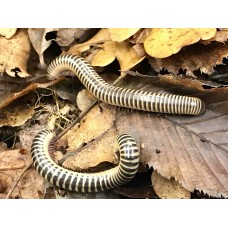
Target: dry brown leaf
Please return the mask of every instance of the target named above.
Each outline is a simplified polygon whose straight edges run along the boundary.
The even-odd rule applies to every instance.
[[[91,29],[87,28],[59,28],[57,32],[56,42],[61,46],[68,46],[74,41],[85,35]]]
[[[79,167],[83,169],[96,166],[100,163],[106,161],[114,163],[116,160],[114,156],[115,149],[113,145],[115,141],[115,129],[113,128],[113,124],[115,116],[115,109],[109,109],[104,107],[101,112],[100,107],[96,106],[84,117],[80,124],[76,126],[69,131],[60,139],[58,143],[58,147],[65,147],[66,143],[68,146],[68,150],[74,150],[86,144],[88,145],[81,148],[76,157],[68,159],[64,164],[66,166],[73,169],[76,167]]]
[[[223,43],[227,41],[228,37],[228,29],[220,29],[216,32],[215,36],[208,40],[201,40],[200,43],[205,44],[210,44],[214,41],[218,42],[222,42]]]
[[[99,46],[106,41],[110,41],[110,37],[108,29],[101,29],[96,35],[86,42],[85,42],[81,44],[77,44],[71,47],[67,52],[67,53],[72,54],[80,55],[80,53],[84,52],[90,49],[90,46]]]
[[[23,125],[26,121],[32,117],[34,113],[34,109],[33,107],[29,107],[25,104],[18,104],[20,105],[9,106],[5,108],[0,111],[1,118],[0,119],[0,127],[5,126],[9,126],[14,127]]]
[[[51,39],[49,40],[46,39],[46,34],[49,32],[56,31],[56,29],[50,28],[29,28],[28,30],[29,38],[34,48],[39,56],[40,63],[44,66],[45,64],[43,56],[44,51],[50,46],[52,41]]]
[[[30,44],[28,36],[27,31],[26,29],[19,29],[15,35],[10,39],[6,39],[6,38],[0,36],[0,74],[3,74],[4,70],[9,75],[13,77],[17,75],[21,77],[25,77],[30,76],[27,72],[27,63],[29,58],[30,52]]]
[[[191,195],[191,193],[187,190],[182,187],[178,182],[173,179],[174,180],[169,180],[161,176],[157,171],[153,171],[151,178],[153,188],[158,196],[163,199],[190,199]]]
[[[178,53],[167,58],[162,59],[150,58],[150,62],[153,68],[158,72],[165,68],[169,73],[177,74],[180,69],[186,70],[186,76],[194,76],[193,70],[194,71],[199,69],[202,73],[210,74],[214,71],[214,67],[219,64],[222,64],[223,58],[226,58],[228,55],[228,42],[224,43],[226,44],[220,43],[213,43],[209,45],[196,44],[186,48]]]
[[[185,29],[173,28],[172,29],[166,28],[154,28],[144,42],[144,47],[147,54],[155,58],[165,58],[170,56],[179,52],[182,47],[198,42],[200,39],[205,40],[212,38],[216,33],[216,29],[215,28],[207,29],[201,28],[197,29],[183,28]]]
[[[133,35],[139,30],[141,29],[139,28],[110,28],[108,29],[110,36],[111,40],[119,42],[123,41],[127,39]]]
[[[16,33],[17,29],[18,28],[0,28],[0,35],[6,37],[4,38],[9,39]]]
[[[95,99],[94,98],[91,94],[87,89],[84,89],[80,91],[77,96],[76,102],[78,107],[81,111],[86,109],[88,107],[93,103]]]
[[[166,115],[153,113],[135,112],[130,113],[122,112],[117,114],[116,125],[119,132],[127,132],[133,136],[141,148],[141,160],[144,165],[148,164],[158,171],[161,175],[167,178],[174,177],[185,188],[190,191],[198,190],[215,197],[228,196],[228,147],[227,140],[228,134],[227,127],[228,107],[227,103],[228,99],[228,88],[217,88],[208,90],[204,90],[201,83],[196,80],[184,79],[181,77],[172,77],[164,75],[152,80],[147,80],[144,84],[144,90],[152,92],[158,92],[162,90],[162,93],[175,93],[200,97],[206,104],[206,110],[204,114],[198,116]],[[135,78],[135,84],[131,83],[131,88],[136,88],[139,83]]]
[[[25,156],[20,153],[20,149],[16,149],[14,150],[9,150],[0,152],[0,169],[5,170],[0,172],[0,179],[5,182],[6,182],[7,186],[6,191],[0,193],[0,198],[5,198],[7,194],[10,190],[17,179],[20,175],[23,169],[30,161],[31,157],[30,153],[26,152]],[[40,198],[40,193],[38,192],[43,192],[44,188],[44,181],[42,177],[33,169],[31,169],[27,171],[27,172],[21,179],[18,184],[18,185],[14,190],[11,197],[14,198]],[[20,188],[20,193],[19,191]]]
[[[15,78],[15,81],[17,81],[15,84],[8,84],[8,83],[1,85],[1,79],[4,79],[3,83],[4,82],[6,82],[10,80],[6,77],[8,76],[2,75],[4,76],[0,77],[0,95],[2,98],[0,101],[0,109],[1,109],[8,105],[15,100],[23,96],[31,91],[36,89],[39,88],[46,88],[62,80],[62,78],[56,79],[58,80],[44,82],[40,83],[36,82],[31,84],[30,82],[29,84],[25,81],[17,80],[17,78]],[[1,87],[3,87],[4,88],[1,92]],[[10,90],[6,90],[4,87],[8,87],[6,88]]]

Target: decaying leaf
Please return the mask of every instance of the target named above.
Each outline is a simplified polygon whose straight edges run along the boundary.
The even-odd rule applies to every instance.
[[[163,177],[155,171],[154,171],[151,176],[151,179],[153,188],[158,196],[163,199],[188,199],[191,197],[191,193],[187,190],[182,187],[177,181],[173,180],[169,180]]]
[[[0,35],[6,37],[4,38],[9,39],[16,33],[17,29],[15,28],[0,28]]]
[[[0,112],[1,119],[0,117],[0,127],[5,126],[13,126],[11,127],[19,126],[23,125],[26,121],[32,117],[34,113],[34,109],[33,107],[29,107],[25,104],[20,104],[17,106],[9,106],[4,109],[3,108]]]
[[[56,31],[56,29],[50,28],[31,28],[29,29],[28,30],[29,38],[33,46],[37,53],[38,53],[41,65],[45,65],[44,59],[43,56],[44,51],[51,45],[52,39],[47,40],[46,36],[48,32]]]
[[[186,76],[194,76],[193,70],[194,71],[199,69],[202,73],[210,74],[214,71],[214,67],[219,64],[222,64],[224,58],[228,57],[228,42],[224,43],[213,43],[206,46],[202,44],[196,44],[186,48],[178,53],[167,58],[162,59],[154,58],[150,58],[150,62],[152,67],[158,72],[163,69],[167,69],[170,73],[177,74],[180,69],[186,70]]]
[[[91,64],[93,66],[97,66],[101,67],[106,66],[111,63],[117,58],[120,65],[120,69],[123,71],[128,70],[135,66],[145,58],[145,54],[140,47],[135,45],[133,46],[124,41],[122,42],[112,41],[110,37],[108,29],[101,29],[94,37],[85,43],[76,45],[71,48],[67,53],[74,54],[79,54],[85,51],[89,50],[91,45],[99,47],[100,49],[93,57]],[[121,30],[114,30],[112,31],[114,35],[116,31],[116,36],[121,36],[121,37],[131,34],[134,30],[136,33],[136,30],[127,29]],[[125,75],[125,73],[121,71],[121,76]]]
[[[150,34],[146,39],[144,43],[144,47],[147,54],[155,58],[165,58],[170,56],[179,52],[182,47],[198,42],[200,39],[205,40],[212,38],[216,33],[216,29],[206,29],[202,28],[196,29],[184,28],[178,29],[180,28],[170,28],[172,29],[166,28],[154,28],[156,29],[152,29]]]
[[[228,107],[228,88],[217,88],[209,90],[203,90],[199,81],[167,76],[161,76],[162,82],[157,79],[152,80],[151,84],[147,81],[146,86],[144,90],[156,92],[162,89],[162,93],[168,92],[201,97],[206,104],[206,112],[202,115],[197,116],[161,115],[157,115],[154,113],[134,112],[130,113],[124,112],[118,114],[116,121],[118,132],[127,132],[132,135],[141,147],[141,160],[144,165],[148,164],[158,171],[161,175],[169,179],[173,177],[186,189],[190,191],[199,190],[212,196],[219,197],[223,196],[228,197],[228,147],[227,143],[228,131],[227,127]]]
[[[61,28],[57,30],[57,34],[56,41],[60,46],[68,46],[74,42],[76,40],[80,38],[81,39],[87,35],[88,34],[89,34],[92,29],[86,28]]]
[[[7,194],[11,189],[13,185],[17,179],[20,175],[24,167],[29,163],[31,158],[30,153],[26,153],[22,155],[20,152],[20,149],[17,149],[13,150],[1,151],[0,156],[0,180],[5,181],[3,182],[7,185],[6,187],[6,191],[0,193],[0,198],[5,198]],[[27,172],[21,179],[18,185],[14,190],[12,194],[11,198],[40,198],[39,196],[39,192],[43,192],[44,186],[44,181],[42,177],[33,169],[31,169],[27,171]]]
[[[88,107],[93,103],[95,99],[88,90],[84,89],[80,91],[77,96],[77,102],[76,102],[78,107],[80,110],[84,110]]]
[[[9,75],[13,77],[17,75],[21,77],[25,77],[30,76],[26,69],[27,69],[27,63],[29,58],[30,52],[30,44],[28,36],[27,31],[26,29],[19,29],[15,35],[10,39],[6,39],[5,37],[0,36],[0,74],[3,74],[4,70]]]
[[[101,29],[96,35],[89,40],[81,44],[77,44],[73,46],[69,49],[67,53],[72,54],[76,54],[76,55],[86,51],[90,49],[90,46],[95,46],[99,47],[100,45],[106,41],[110,41],[110,37],[108,29]]]
[[[105,66],[109,64],[110,64],[116,57],[120,65],[120,69],[123,71],[129,70],[140,62],[145,58],[145,55],[138,54],[133,47],[132,47],[128,44],[124,42],[121,42],[109,41],[104,44],[104,49],[101,49],[94,57],[91,63],[92,66]],[[121,72],[122,77],[126,73],[122,72]]]
[[[81,123],[73,128],[69,131],[60,139],[58,143],[58,147],[66,147],[68,144],[68,150],[75,150],[80,148],[77,153],[77,157],[69,158],[64,164],[65,166],[74,169],[77,167],[84,169],[97,166],[100,163],[106,161],[114,163],[117,162],[114,155],[116,151],[114,145],[116,132],[113,128],[113,123],[115,116],[115,109],[110,109],[103,107],[101,112],[99,107],[97,106],[91,110],[81,122]]]
[[[31,91],[36,89],[39,88],[46,88],[62,80],[61,78],[57,79],[53,81],[48,81],[47,83],[47,80],[39,83],[40,82],[28,83],[24,78],[23,81],[15,79],[16,80],[14,80],[16,83],[11,82],[9,85],[9,79],[3,75],[1,78],[0,76],[0,94],[2,98],[0,101],[0,109],[4,108],[6,106],[18,98],[23,96]],[[1,83],[2,82],[1,79],[4,79],[3,83]],[[1,90],[1,87],[3,87],[4,89]],[[7,82],[5,85],[4,82]],[[8,88],[6,89],[8,90],[5,89],[4,87]]]
[[[140,28],[110,28],[108,29],[110,36],[111,40],[119,42],[123,41],[127,39],[136,33]]]

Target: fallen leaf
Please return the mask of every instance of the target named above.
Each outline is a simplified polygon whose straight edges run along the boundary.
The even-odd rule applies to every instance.
[[[0,35],[6,37],[4,38],[9,39],[16,33],[17,29],[18,28],[0,28]]]
[[[26,69],[27,69],[27,63],[29,58],[30,52],[30,44],[28,36],[27,31],[26,29],[18,29],[17,33],[10,39],[6,39],[6,38],[0,36],[0,74],[3,74],[4,70],[9,75],[13,77],[17,76],[24,77],[30,76]]]
[[[46,49],[51,45],[52,41],[52,39],[47,40],[46,36],[48,32],[52,32],[57,30],[53,28],[29,28],[28,30],[29,38],[31,42],[31,43],[39,56],[39,59],[42,66],[46,65],[44,61],[44,59],[43,54]]]
[[[77,153],[76,157],[72,157],[68,159],[64,162],[64,166],[68,167],[74,170],[76,167],[80,167],[82,169],[87,169],[90,167],[95,167],[100,163],[106,161],[116,163],[115,154],[116,149],[113,145],[115,141],[115,137],[116,135],[115,130],[113,127],[113,123],[115,116],[115,109],[110,109],[103,107],[101,112],[100,107],[96,106],[82,119],[81,123],[70,130],[58,141],[58,148],[64,147],[68,146],[68,151],[72,151],[77,149]]]
[[[80,91],[77,96],[77,102],[76,102],[78,107],[81,111],[84,110],[91,105],[92,105],[92,104],[95,100],[95,99],[88,90],[84,89]]]
[[[223,64],[223,58],[226,58],[228,55],[228,43],[226,42],[225,44],[221,43],[213,43],[206,46],[202,44],[196,44],[186,48],[178,53],[167,58],[161,59],[154,58],[150,58],[149,61],[152,67],[158,72],[165,68],[169,72],[177,75],[180,69],[185,70],[187,76],[194,76],[194,71],[199,69],[203,73],[210,74],[214,71],[214,67],[219,64]]]
[[[228,88],[217,88],[209,90],[203,90],[202,85],[200,87],[200,82],[196,80],[184,79],[180,77],[161,76],[155,79],[146,81],[144,90],[154,92],[163,91],[161,92],[175,93],[200,97],[206,104],[206,111],[203,115],[195,116],[173,115],[139,112],[121,112],[117,113],[116,124],[118,132],[127,132],[133,136],[141,148],[141,160],[144,165],[148,164],[158,171],[161,175],[168,179],[173,177],[186,189],[190,191],[198,190],[215,197],[228,197],[228,147],[227,143],[228,131],[227,127],[228,101]],[[135,87],[133,83],[129,86],[136,88],[139,83],[135,78]]]
[[[132,36],[133,35],[138,31],[141,29],[139,28],[110,28],[108,29],[110,36],[111,40],[114,41],[120,42],[125,40]]]
[[[71,47],[67,52],[68,54],[72,54],[79,55],[83,52],[84,52],[90,49],[91,46],[95,46],[99,47],[100,45],[106,41],[110,41],[110,37],[108,29],[101,29],[96,35],[89,40],[81,44],[77,44]]]
[[[200,28],[196,29],[184,28],[171,28],[173,29],[165,28],[154,28],[144,42],[144,47],[147,54],[155,58],[165,58],[170,56],[179,52],[182,47],[198,42],[200,39],[205,40],[212,38],[216,33],[216,29],[215,28],[209,29]]]
[[[215,36],[208,40],[201,40],[200,43],[205,44],[210,44],[214,41],[218,42],[222,42],[223,43],[227,41],[228,37],[228,29],[220,29],[216,32]]]
[[[6,186],[6,191],[0,193],[0,198],[5,198],[7,194],[11,189],[13,185],[17,179],[20,175],[24,167],[30,162],[31,158],[31,156],[29,152],[25,153],[25,155],[21,155],[20,150],[21,149],[16,149],[12,150],[9,150],[0,152],[0,169],[5,170],[0,172],[0,178],[2,182],[3,180]],[[38,191],[42,192],[44,188],[44,181],[42,177],[33,169],[29,169],[26,174],[22,177],[17,186],[14,190],[11,196],[11,198],[39,198],[39,196]]]
[[[118,47],[118,46],[117,42],[113,41],[108,41],[103,44],[103,48],[100,50],[98,52],[93,58],[91,64],[93,66],[99,66],[101,67],[106,66],[113,62],[115,60],[116,56],[116,50]]]
[[[151,179],[153,188],[158,196],[163,199],[190,199],[191,197],[191,193],[187,190],[182,187],[177,181],[173,180],[174,179],[169,180],[163,177],[158,173],[155,171],[154,171],[151,176]]]
[[[68,46],[72,44],[73,42],[78,40],[78,39],[82,40],[84,37],[88,37],[91,33],[93,33],[95,29],[85,28],[59,28],[61,29],[57,29],[57,34],[56,41],[58,45],[63,46]]]
[[[121,42],[109,41],[105,43],[104,44],[104,48],[98,51],[98,52],[94,57],[91,63],[92,66],[105,66],[109,64],[110,64],[116,57],[118,61],[119,62],[121,71],[125,71],[130,69],[142,61],[145,57],[145,55],[138,55],[134,48],[125,42]],[[121,76],[125,76],[125,72],[121,72]]]
[[[33,107],[29,107],[25,104],[21,104],[17,105],[9,106],[1,110],[0,113],[1,118],[0,119],[0,127],[5,126],[9,126],[14,127],[23,125],[26,121],[32,117],[34,113],[35,112]]]
[[[2,75],[4,76],[0,77],[0,85],[0,94],[2,98],[0,101],[0,109],[4,108],[5,107],[18,98],[22,97],[23,96],[31,91],[36,89],[39,88],[46,88],[62,80],[62,78],[58,78],[57,80],[51,81],[46,80],[44,81],[41,80],[39,83],[39,81],[31,83],[25,79],[19,79],[15,78],[14,81],[10,81],[8,76]],[[8,90],[7,91],[5,87],[7,87]],[[1,87],[3,88],[1,91]],[[1,81],[2,80],[3,78],[3,81]]]

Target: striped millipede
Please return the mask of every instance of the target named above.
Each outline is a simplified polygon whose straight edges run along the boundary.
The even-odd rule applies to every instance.
[[[58,76],[62,71],[67,70],[74,72],[86,88],[97,98],[111,105],[152,112],[179,114],[198,115],[203,113],[205,109],[205,103],[199,99],[200,98],[167,94],[154,93],[138,90],[122,88],[111,85],[104,81],[83,58],[69,54],[60,56],[50,63],[48,70],[49,78],[52,79]],[[139,150],[135,141],[129,134],[119,134],[117,138],[120,154],[120,161],[118,166],[109,170],[97,173],[80,173],[68,170],[56,164],[51,158],[48,151],[48,147],[53,137],[53,133],[48,130],[44,130],[37,135],[33,141],[32,146],[32,156],[34,165],[36,169],[41,175],[43,177],[51,183],[63,189],[80,192],[92,192],[103,191],[126,183],[134,177],[138,169],[139,161]]]
[[[113,105],[132,109],[141,110],[152,112],[166,113],[179,114],[198,115],[203,113],[205,109],[205,104],[201,99],[194,97],[175,95],[170,94],[154,93],[140,90],[136,90],[124,88],[117,87],[109,84],[100,77],[95,71],[83,58],[74,55],[68,54],[58,56],[49,66],[48,69],[49,78],[52,79],[58,76],[61,72],[65,70],[69,70],[73,72],[79,79],[83,84],[95,97],[104,102]]]
[[[119,165],[111,169],[102,172],[94,173],[82,173],[71,171],[60,166],[55,163],[51,158],[48,151],[48,147],[53,137],[52,131],[48,130],[42,130],[34,139],[32,145],[32,150],[31,150],[33,162],[35,168],[40,174],[44,178],[54,185],[60,188],[78,192],[84,192],[86,193],[102,191],[124,184],[131,180],[135,175],[138,169],[139,163],[139,150],[135,141],[130,135],[126,134],[119,134],[116,138],[118,143],[120,155],[120,160]]]

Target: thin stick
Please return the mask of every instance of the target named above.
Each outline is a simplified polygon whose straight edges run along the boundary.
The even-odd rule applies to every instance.
[[[14,183],[11,189],[8,193],[6,197],[5,198],[5,199],[9,199],[13,191],[19,182],[22,177],[25,173],[31,166],[33,164],[32,159],[29,163],[23,170],[18,178]]]
[[[12,170],[21,169],[25,167],[25,164],[21,165],[20,165],[12,167],[10,166],[0,167],[0,171]]]

